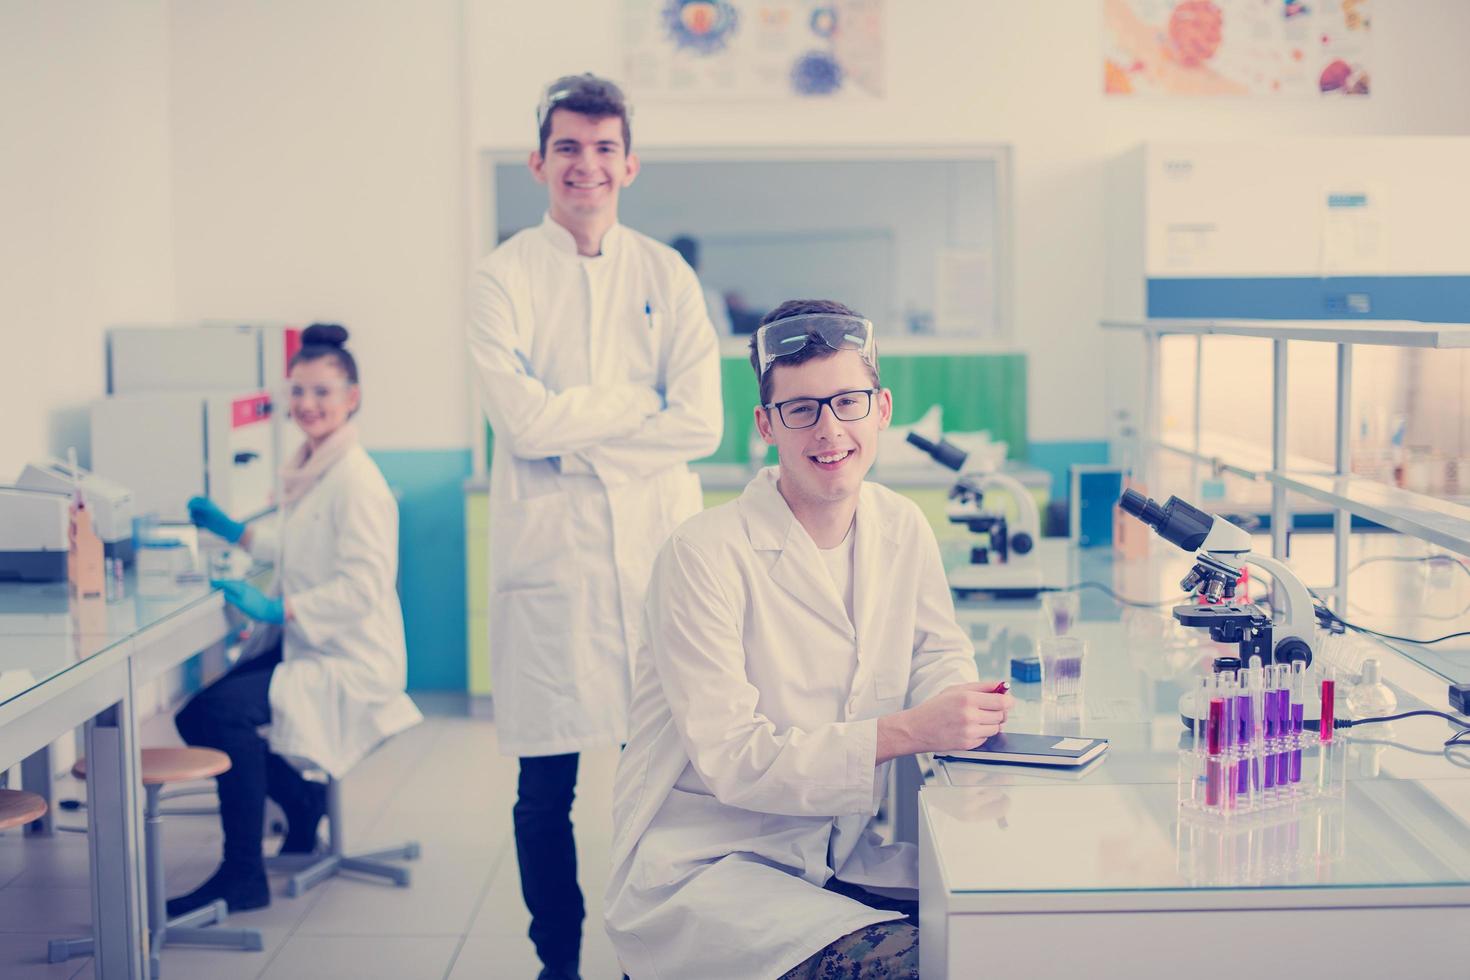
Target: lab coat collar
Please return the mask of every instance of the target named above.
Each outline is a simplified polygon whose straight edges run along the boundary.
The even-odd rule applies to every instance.
[[[557,251],[575,258],[589,259],[607,256],[615,252],[621,242],[623,229],[620,224],[614,223],[604,235],[599,247],[600,255],[595,257],[581,256],[578,251],[576,241],[571,231],[553,220],[548,211],[544,213],[540,228],[546,241]]]
[[[874,589],[881,589],[881,582],[870,581],[882,566],[882,556],[893,543],[894,536],[891,518],[880,508],[876,488],[865,482],[861,488],[855,521],[856,538],[854,612],[859,624],[852,623],[823,569],[816,545],[796,518],[777,488],[779,467],[767,467],[755,476],[738,500],[753,550],[779,552],[770,571],[771,579],[843,632],[859,637],[867,631],[862,627],[873,611]]]

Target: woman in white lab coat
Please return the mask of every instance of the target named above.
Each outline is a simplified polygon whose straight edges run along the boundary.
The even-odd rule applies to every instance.
[[[318,824],[325,809],[324,786],[303,778],[292,763],[309,764],[339,779],[380,741],[422,720],[406,693],[406,656],[401,609],[396,591],[398,508],[378,468],[359,444],[350,418],[360,403],[357,368],[341,326],[317,324],[307,328],[289,366],[291,416],[307,439],[282,472],[279,533],[265,522],[245,528],[203,497],[190,500],[191,519],[198,525],[246,548],[254,557],[275,562],[278,572],[270,595],[239,579],[217,582],[226,599],[257,622],[235,669],[193,697],[175,719],[186,743],[220,749],[231,757],[231,769],[217,777],[224,841],[222,865],[200,888],[167,904],[171,918],[223,897],[233,911],[270,904],[261,846],[265,798],[268,794],[285,812],[289,826],[282,853],[308,853],[315,849]]]

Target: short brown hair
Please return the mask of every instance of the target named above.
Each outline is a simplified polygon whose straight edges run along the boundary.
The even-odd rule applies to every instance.
[[[808,344],[799,350],[783,356],[772,363],[771,367],[762,375],[756,335],[752,334],[749,346],[750,362],[758,380],[761,406],[770,404],[772,383],[771,378],[775,367],[779,365],[793,366],[839,353],[815,335],[810,335]],[[828,314],[861,317],[859,313],[836,300],[787,300],[761,318],[761,326],[798,316],[813,314]],[[875,387],[881,387],[876,363],[868,365],[865,360]]]
[[[613,82],[588,73],[564,76],[553,81],[545,90],[546,94],[538,110],[539,138],[539,152],[545,156],[554,111],[563,109],[584,115],[594,120],[615,117],[621,120],[625,154],[631,150],[630,108],[622,90]]]

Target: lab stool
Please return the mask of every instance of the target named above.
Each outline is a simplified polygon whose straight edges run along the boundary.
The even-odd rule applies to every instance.
[[[229,909],[222,899],[171,920],[166,917],[165,904],[163,855],[160,837],[161,818],[160,799],[162,787],[171,783],[192,781],[213,777],[231,768],[229,758],[225,753],[209,748],[178,747],[145,749],[140,752],[142,780],[145,790],[145,845],[149,938],[150,974],[156,979],[159,975],[159,954],[164,945],[181,944],[231,948],[249,951],[264,950],[263,938],[258,930],[221,928]],[[49,962],[54,963],[93,953],[93,937],[78,939],[56,939],[49,943]],[[78,778],[86,778],[86,762],[84,758],[77,761],[71,773]]]
[[[420,856],[420,847],[417,841],[354,855],[345,852],[340,781],[328,776],[326,789],[329,830],[329,844],[326,853],[278,856],[267,860],[268,869],[294,871],[287,883],[286,894],[295,898],[315,885],[343,871],[379,876],[389,880],[400,887],[408,887],[411,880],[411,870],[387,862],[391,860],[413,860]]]
[[[45,799],[40,795],[22,790],[0,789],[0,831],[24,826],[44,816],[48,809]]]

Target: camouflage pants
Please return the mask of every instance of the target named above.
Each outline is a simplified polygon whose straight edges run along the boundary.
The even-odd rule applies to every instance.
[[[839,938],[785,974],[782,980],[905,980],[916,980],[919,976],[919,944],[918,929],[907,921],[899,920],[866,926]]]

